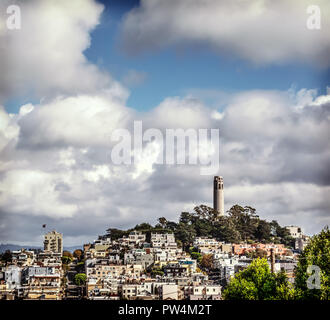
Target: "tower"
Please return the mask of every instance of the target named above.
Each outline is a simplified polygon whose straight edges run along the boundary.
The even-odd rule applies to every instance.
[[[223,216],[224,214],[224,189],[223,178],[220,176],[215,176],[214,179],[214,186],[213,202],[213,206],[214,210],[218,212],[219,216]]]
[[[63,236],[62,234],[57,232],[55,230],[45,234],[44,239],[44,251],[51,251],[57,253],[62,253],[63,251]]]

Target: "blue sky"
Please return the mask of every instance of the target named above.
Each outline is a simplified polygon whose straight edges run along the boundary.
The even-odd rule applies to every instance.
[[[302,63],[268,64],[258,66],[250,62],[235,57],[222,55],[209,48],[199,46],[179,48],[172,46],[159,50],[153,50],[140,54],[129,54],[120,48],[120,34],[119,29],[125,15],[140,4],[138,0],[112,1],[100,1],[106,7],[102,14],[101,23],[91,32],[91,46],[84,53],[89,61],[97,65],[100,69],[108,72],[117,80],[124,83],[130,90],[130,96],[127,105],[138,110],[149,110],[155,107],[168,96],[184,96],[191,94],[213,107],[221,107],[222,94],[229,94],[241,91],[255,89],[278,90],[287,90],[292,87],[297,91],[302,88],[317,89],[319,94],[325,94],[327,85],[329,84],[330,70]],[[6,111],[17,113],[20,106],[31,101],[37,103],[39,98],[29,95],[16,96],[5,103]],[[143,79],[138,83],[126,84],[123,78],[133,71],[143,75]]]
[[[292,64],[257,66],[239,59],[221,55],[211,50],[199,47],[177,49],[172,47],[157,51],[134,55],[129,55],[119,48],[118,30],[124,15],[134,7],[138,5],[138,1],[124,1],[125,6],[121,5],[115,1],[109,2],[103,1],[106,8],[102,16],[102,22],[92,33],[92,46],[84,52],[89,60],[97,64],[102,68],[108,71],[117,79],[121,79],[131,70],[146,73],[146,78],[144,82],[130,88],[131,94],[128,101],[128,105],[139,110],[148,110],[158,105],[167,96],[181,96],[191,92],[195,93],[195,89],[200,89],[216,91],[233,92],[255,89],[287,90],[291,87],[297,90],[304,88],[317,88],[320,94],[324,94],[329,83],[329,70],[313,67],[302,63]],[[203,95],[198,98],[204,98],[206,103],[217,104],[212,96]]]

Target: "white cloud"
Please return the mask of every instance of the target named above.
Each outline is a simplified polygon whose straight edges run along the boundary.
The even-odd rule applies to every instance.
[[[220,173],[225,179],[227,207],[237,202],[243,205],[254,204],[261,216],[288,224],[300,224],[307,232],[316,232],[329,221],[329,203],[327,199],[330,177],[327,169],[330,163],[329,126],[330,95],[318,96],[315,90],[306,89],[296,92],[291,88],[288,92],[259,90],[230,94],[214,91],[210,92],[221,102],[221,111],[204,105],[191,93],[186,97],[168,97],[151,111],[140,113],[126,107],[127,91],[120,85],[87,61],[83,53],[90,44],[90,32],[99,22],[102,6],[91,0],[77,1],[51,1],[32,0],[19,2],[22,8],[22,29],[16,33],[1,30],[0,41],[8,45],[0,47],[1,65],[0,95],[8,99],[14,87],[16,96],[28,91],[45,98],[38,104],[29,103],[21,107],[18,114],[9,114],[0,106],[0,211],[1,241],[28,241],[36,235],[36,226],[46,222],[63,232],[71,245],[94,237],[108,227],[129,227],[143,221],[154,222],[159,215],[176,220],[180,212],[202,203],[211,205],[212,193],[212,177],[200,175],[199,166],[170,166],[154,165],[160,148],[155,142],[149,144],[133,166],[113,166],[108,158],[113,143],[109,140],[113,129],[120,128],[132,129],[134,120],[142,119],[144,129],[153,128],[166,129],[219,128],[221,137],[220,162]],[[124,29],[127,41],[134,36],[131,46],[144,45],[159,46],[188,41],[206,41],[220,51],[229,51],[255,62],[282,62],[294,57],[305,61],[326,63],[325,55],[329,48],[329,41],[323,37],[328,28],[327,21],[322,22],[322,32],[301,33],[298,24],[302,23],[304,0],[295,5],[296,13],[282,1],[240,1],[245,8],[238,10],[233,2],[225,8],[222,1],[189,2],[183,1],[168,2],[142,1],[142,8],[131,12],[125,23]],[[283,9],[281,25],[273,24]],[[328,11],[328,5],[320,2],[323,12]],[[134,22],[136,28],[133,33],[130,24]],[[245,16],[255,17],[247,22]]]
[[[165,216],[171,219],[177,219],[179,213],[185,208],[204,203],[211,205],[212,195],[212,176],[200,176],[199,166],[170,166],[154,165],[159,151],[154,143],[150,143],[135,164],[128,166],[115,166],[110,163],[108,155],[111,150],[110,132],[115,128],[132,128],[133,121],[139,118],[145,123],[144,130],[151,127],[160,128],[220,128],[221,139],[220,160],[220,173],[225,179],[226,208],[235,203],[255,206],[262,218],[276,219],[285,224],[300,224],[306,232],[316,232],[329,221],[327,194],[329,190],[330,177],[327,171],[330,157],[328,136],[329,120],[329,96],[314,96],[305,100],[304,94],[310,95],[308,89],[295,93],[291,90],[287,92],[273,91],[250,91],[233,95],[224,109],[221,117],[214,117],[215,110],[210,109],[194,99],[177,97],[166,99],[156,108],[146,113],[136,113],[108,96],[93,96],[85,95],[55,99],[44,104],[25,106],[17,117],[10,117],[4,110],[0,116],[4,124],[3,137],[9,124],[14,132],[5,138],[0,156],[2,161],[0,206],[2,211],[21,219],[29,216],[41,219],[51,218],[72,237],[83,233],[90,236],[110,226],[129,227],[143,221],[155,222],[157,216]],[[81,224],[79,230],[63,224],[68,218],[71,226],[79,221],[93,217],[95,225],[87,231]],[[7,221],[4,217],[2,223]]]
[[[24,1],[15,1],[21,7],[22,26],[20,30],[4,30],[0,35],[0,43],[5,45],[0,45],[0,72],[1,76],[0,83],[0,98],[4,100],[10,97],[28,94],[37,97],[55,97],[59,94],[93,93],[103,88],[111,88],[113,94],[117,95],[120,99],[128,94],[124,88],[112,79],[109,74],[104,73],[88,61],[83,53],[91,45],[90,33],[99,23],[104,6],[92,0],[76,0],[68,1],[64,0],[52,1],[36,0]],[[11,1],[1,1],[0,12],[4,12]],[[0,24],[4,24],[6,16],[1,14]]]
[[[306,24],[309,16],[306,11],[311,2],[307,0],[279,0],[275,1],[269,0],[234,1],[216,0],[179,0],[173,1],[151,0],[143,0],[138,8],[133,9],[126,17],[123,23],[122,30],[124,48],[132,54],[149,49],[158,49],[172,45],[196,44],[209,45],[221,54],[240,57],[257,64],[274,63],[284,63],[288,61],[297,61],[310,63],[323,66],[330,66],[330,44],[329,36],[330,30],[330,22],[327,18],[330,13],[330,5],[328,0],[316,0],[311,4],[320,6],[321,14],[321,30],[308,30]]]

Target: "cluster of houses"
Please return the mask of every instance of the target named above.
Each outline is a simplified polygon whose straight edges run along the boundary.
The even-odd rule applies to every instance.
[[[132,231],[129,235],[118,239],[111,239],[111,235],[100,236],[92,243],[83,245],[83,254],[84,272],[86,276],[83,293],[85,298],[93,300],[143,299],[150,300],[220,300],[222,289],[237,272],[246,268],[252,262],[251,252],[262,252],[265,257],[277,256],[275,260],[268,259],[275,273],[282,270],[286,272],[290,281],[294,281],[294,271],[297,261],[297,255],[282,244],[264,244],[260,243],[248,244],[229,244],[205,237],[196,237],[192,245],[193,251],[198,253],[199,259],[191,253],[185,251],[178,247],[174,234],[168,233],[152,233],[148,235],[140,231]],[[11,262],[0,266],[0,298],[11,299],[66,299],[69,281],[68,273],[63,270],[62,257],[63,250],[59,234],[53,231],[52,235],[45,237],[45,251],[37,252],[25,250],[13,251]],[[212,265],[206,268],[200,264],[201,260],[207,254]],[[295,238],[305,241],[301,235]],[[51,244],[54,251],[48,250]]]
[[[64,275],[62,267],[62,254],[60,253],[43,251],[44,252],[37,252],[22,249],[18,251],[12,251],[12,261],[10,265],[0,267],[0,299],[4,298],[9,300],[13,300],[18,298],[27,299],[44,299],[57,300],[62,299],[64,291],[62,284],[63,275]]]

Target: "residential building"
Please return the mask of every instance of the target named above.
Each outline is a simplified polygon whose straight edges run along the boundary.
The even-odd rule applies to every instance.
[[[62,253],[63,251],[63,235],[54,230],[50,232],[44,235],[44,251],[50,251],[63,254]]]

